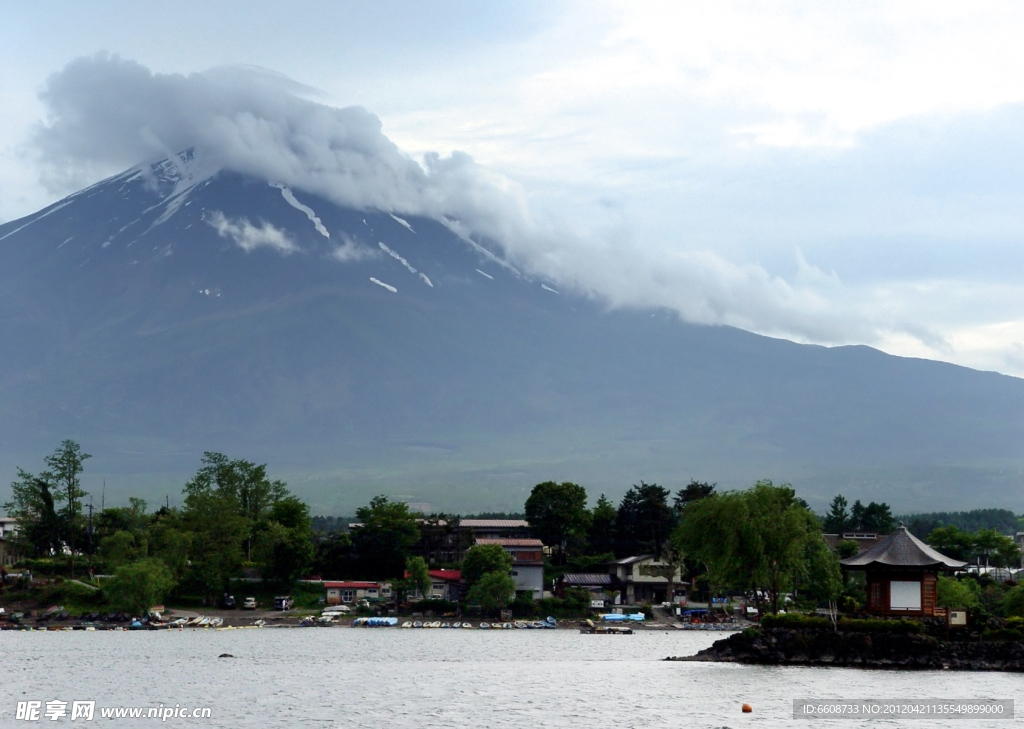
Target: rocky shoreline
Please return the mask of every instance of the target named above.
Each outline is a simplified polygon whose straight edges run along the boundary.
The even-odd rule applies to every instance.
[[[837,667],[916,670],[1024,671],[1024,641],[991,641],[945,640],[928,635],[872,633],[805,628],[760,628],[736,633],[691,656],[665,658],[670,661],[730,662],[759,665]]]

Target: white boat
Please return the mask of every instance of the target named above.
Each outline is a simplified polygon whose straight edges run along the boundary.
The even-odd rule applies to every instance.
[[[480,629],[490,629],[491,627],[490,623],[486,622],[482,622],[478,625]]]
[[[462,623],[461,628],[466,629],[472,629],[473,627],[471,623],[465,622],[466,623]]]
[[[210,619],[209,624],[210,627],[218,627],[223,625],[224,619],[216,616],[215,618]]]
[[[410,629],[413,627],[413,623],[410,621],[405,621],[401,626],[401,628],[405,628]]]
[[[416,621],[412,624],[414,628],[423,628],[424,626],[422,622],[420,621]]]

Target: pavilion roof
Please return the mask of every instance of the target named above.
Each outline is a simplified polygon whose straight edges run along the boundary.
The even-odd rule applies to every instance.
[[[904,567],[934,567],[944,570],[954,570],[964,568],[967,563],[946,557],[918,539],[901,524],[892,533],[867,550],[856,556],[840,561],[845,568],[863,569],[873,566]]]

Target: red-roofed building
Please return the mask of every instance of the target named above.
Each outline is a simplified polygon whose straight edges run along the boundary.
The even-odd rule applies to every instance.
[[[417,588],[407,594],[407,599],[411,601],[425,599],[446,600],[452,602],[458,601],[462,598],[465,588],[460,570],[442,570],[437,569],[428,571],[431,578],[431,590],[428,596],[422,596]],[[405,579],[410,578],[410,572],[405,572]]]
[[[377,600],[390,598],[391,592],[389,583],[350,581],[326,581],[322,583],[326,590],[326,602],[330,605],[353,603],[362,600]]]

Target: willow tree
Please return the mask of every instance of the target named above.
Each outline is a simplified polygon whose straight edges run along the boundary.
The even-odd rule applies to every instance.
[[[759,611],[763,612],[766,603],[772,612],[778,612],[782,596],[800,584],[813,584],[832,600],[839,589],[838,566],[824,544],[817,519],[803,504],[789,485],[776,486],[770,481],[760,481],[747,491],[712,495],[690,505],[685,511],[673,538],[676,547],[706,567],[710,585],[738,587],[753,590]]]

